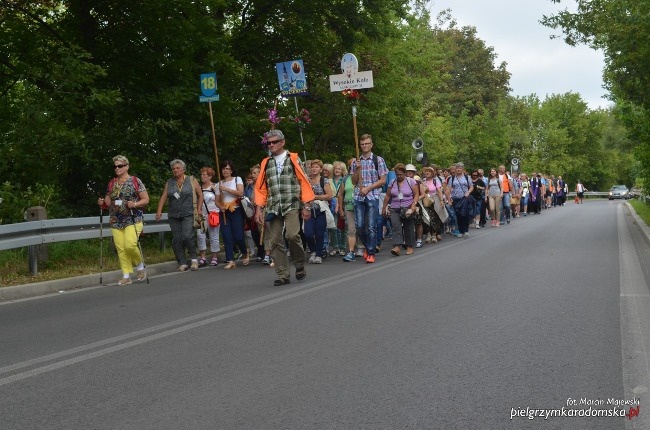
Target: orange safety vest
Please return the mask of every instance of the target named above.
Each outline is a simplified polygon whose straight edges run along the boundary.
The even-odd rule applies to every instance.
[[[298,154],[289,152],[289,157],[293,165],[295,174],[300,186],[301,191],[300,196],[300,200],[304,203],[311,202],[316,198],[309,180],[300,165],[298,158]],[[255,184],[255,191],[254,196],[255,204],[262,207],[266,206],[268,195],[268,187],[266,181],[266,167],[270,158],[270,157],[263,159],[260,168],[260,172]]]

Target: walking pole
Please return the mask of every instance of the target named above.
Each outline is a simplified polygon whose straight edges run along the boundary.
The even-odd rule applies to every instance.
[[[131,209],[130,213],[134,228],[135,234],[136,234],[137,246],[139,250],[141,258],[141,260],[145,274],[146,283],[149,284],[149,277],[146,270],[146,264],[142,249],[141,243],[140,240],[140,235],[137,230],[135,221],[135,217],[132,210]]]
[[[104,207],[100,206],[100,285],[103,285],[103,208]]]

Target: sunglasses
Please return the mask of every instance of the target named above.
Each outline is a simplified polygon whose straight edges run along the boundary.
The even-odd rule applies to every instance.
[[[116,169],[121,168],[128,166],[128,164],[120,164],[118,165],[114,165],[115,170]]]
[[[278,139],[280,140],[268,141],[267,142],[268,145],[273,145],[278,143],[282,141],[282,139]]]

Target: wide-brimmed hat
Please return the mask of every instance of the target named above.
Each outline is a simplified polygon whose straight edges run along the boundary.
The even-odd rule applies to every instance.
[[[435,171],[433,167],[428,166],[424,166],[422,169],[423,172],[428,171],[429,171],[433,174],[435,174]]]

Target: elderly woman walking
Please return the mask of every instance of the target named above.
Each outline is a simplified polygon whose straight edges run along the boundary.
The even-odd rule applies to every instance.
[[[142,283],[146,278],[144,264],[138,245],[138,238],[143,229],[143,213],[141,209],[147,206],[149,202],[149,196],[142,181],[136,177],[128,174],[129,160],[120,154],[112,158],[116,176],[109,183],[104,197],[98,199],[98,204],[103,208],[108,208],[113,238],[123,276],[116,285],[127,285],[132,284],[131,275],[135,265],[137,273],[137,281]]]
[[[413,249],[416,243],[415,232],[414,217],[416,206],[418,202],[420,188],[418,183],[413,179],[406,176],[406,167],[399,162],[394,168],[396,179],[391,182],[388,186],[382,209],[382,214],[387,217],[391,217],[393,246],[391,253],[396,256],[400,256],[400,250],[401,246],[406,245],[406,254],[409,255],[413,253]]]
[[[173,177],[167,181],[159,201],[155,220],[160,220],[165,203],[169,200],[168,211],[168,219],[172,235],[172,248],[179,266],[178,271],[186,271],[188,268],[186,254],[186,249],[191,261],[191,270],[198,270],[196,237],[194,233],[194,209],[199,215],[202,211],[203,199],[203,193],[197,180],[192,176],[186,176],[186,164],[182,160],[176,159],[170,162]]]

